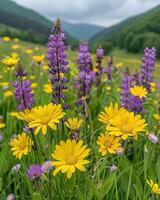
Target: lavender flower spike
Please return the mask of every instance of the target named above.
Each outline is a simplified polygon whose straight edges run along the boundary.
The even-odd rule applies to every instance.
[[[142,77],[142,84],[145,88],[146,86],[147,91],[150,92],[150,83],[153,82],[153,75],[154,69],[156,62],[156,50],[153,46],[153,48],[148,48],[147,46],[144,51],[144,55],[142,59],[141,71]]]
[[[103,49],[102,48],[98,48],[96,52],[97,59],[96,62],[97,66],[96,64],[95,74],[96,78],[96,83],[97,87],[101,84],[101,80],[102,68],[102,61],[104,53]]]
[[[14,94],[16,98],[16,99],[19,103],[18,107],[17,105],[17,110],[20,111],[27,109],[31,109],[33,105],[33,96],[31,86],[32,83],[28,80],[22,80],[22,77],[25,76],[26,76],[26,72],[24,72],[24,71],[20,63],[19,63],[17,68],[16,75],[18,78],[19,76],[19,80],[14,82],[13,84],[14,90]]]
[[[65,75],[68,71],[67,66],[68,63],[66,59],[67,57],[65,53],[66,47],[64,43],[65,35],[62,30],[60,21],[58,18],[57,20],[52,31],[54,33],[49,36],[48,49],[47,54],[47,58],[49,61],[49,65],[51,78],[51,82],[53,85],[53,103],[59,103],[63,104],[64,107],[66,107],[65,102],[64,90],[68,89],[67,88],[66,85],[67,79]]]
[[[76,90],[78,98],[77,105],[81,105],[83,109],[85,117],[86,115],[86,102],[90,101],[89,100],[92,84],[95,77],[95,75],[93,71],[92,63],[90,54],[87,43],[84,41],[80,43],[77,59],[78,65],[79,63],[78,70],[79,68],[79,73],[77,77],[76,78],[75,82],[74,87]]]

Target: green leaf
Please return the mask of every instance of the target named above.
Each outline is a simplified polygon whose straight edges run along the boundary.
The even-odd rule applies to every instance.
[[[33,195],[33,200],[42,200],[41,197],[42,196],[38,193],[34,192]]]
[[[78,200],[86,200],[84,196],[78,186],[77,190]]]
[[[2,183],[2,177],[0,177],[0,191],[2,191],[2,185],[3,181]]]
[[[117,173],[112,173],[105,181],[101,188],[101,199],[105,198],[104,197],[109,191],[112,187],[115,180],[116,174]]]

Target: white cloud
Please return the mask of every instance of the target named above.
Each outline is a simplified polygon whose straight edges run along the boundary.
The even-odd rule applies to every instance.
[[[109,26],[120,21],[129,17],[143,12],[150,9],[155,6],[159,4],[160,4],[160,0],[13,0],[20,4],[27,7],[35,10],[47,17],[53,20],[57,17],[59,17],[63,19],[68,21],[77,23],[77,22],[97,24],[100,25]]]

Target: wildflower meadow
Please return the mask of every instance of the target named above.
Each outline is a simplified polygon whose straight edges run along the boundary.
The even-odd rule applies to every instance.
[[[120,57],[116,58],[112,55],[106,56],[105,51],[99,46],[95,53],[90,53],[89,46],[86,41],[81,41],[77,50],[70,50],[67,44],[67,40],[59,19],[57,19],[48,38],[47,46],[24,42],[17,38],[2,37],[0,43],[0,171],[0,200],[92,200],[153,200],[160,199],[160,71],[159,58],[155,47],[150,48],[146,47],[143,52],[142,58],[128,62]]]

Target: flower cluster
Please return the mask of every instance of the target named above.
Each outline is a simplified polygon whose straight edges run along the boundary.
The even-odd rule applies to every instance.
[[[75,85],[74,86],[76,90],[77,92],[78,90],[78,99],[77,103],[78,105],[82,105],[83,107],[84,113],[85,111],[85,102],[88,101],[89,99],[90,94],[93,81],[95,77],[95,75],[93,71],[92,66],[91,58],[88,47],[86,42],[81,42],[78,52],[78,57],[77,59],[79,66],[78,65],[79,73],[75,81]],[[85,98],[85,101],[84,100]]]
[[[102,62],[104,54],[104,52],[102,48],[98,48],[96,52],[96,66],[95,70],[96,82],[96,86],[99,86],[101,84],[101,80],[102,68],[103,70],[102,66]]]
[[[104,155],[108,153],[108,152],[114,154],[121,150],[121,145],[120,141],[123,140],[127,140],[128,137],[132,137],[137,140],[138,136],[138,134],[142,132],[146,132],[146,126],[145,120],[141,119],[141,115],[136,115],[135,116],[133,112],[128,112],[126,109],[122,108],[118,109],[118,104],[112,105],[112,103],[109,107],[105,107],[105,112],[101,112],[99,115],[99,121],[101,121],[106,127],[106,133],[98,137],[98,142],[97,142],[100,146],[100,147],[99,151]]]
[[[31,80],[23,80],[23,77],[26,76],[26,72],[24,72],[23,68],[19,62],[17,69],[16,74],[16,75],[20,80],[14,82],[13,84],[14,90],[14,94],[16,98],[16,99],[19,103],[17,107],[17,110],[20,111],[27,109],[31,109],[33,105],[33,97],[31,85],[33,84],[29,81]]]
[[[146,86],[147,91],[150,92],[150,83],[153,82],[153,74],[156,61],[156,50],[153,46],[153,48],[145,48],[144,53],[144,55],[142,59],[141,70],[142,77],[141,78],[142,84],[145,88]]]
[[[68,107],[66,106],[64,101],[65,99],[64,92],[67,88],[66,84],[67,80],[66,76],[64,75],[68,72],[67,65],[68,63],[66,59],[67,55],[66,57],[65,51],[66,49],[64,41],[65,35],[62,30],[60,21],[58,18],[57,20],[54,27],[52,31],[54,33],[49,36],[48,49],[47,54],[47,58],[49,61],[49,65],[51,77],[51,82],[53,86],[53,103],[59,103],[63,104],[66,109]]]

